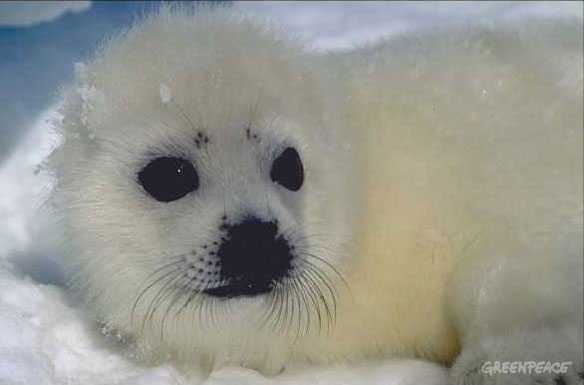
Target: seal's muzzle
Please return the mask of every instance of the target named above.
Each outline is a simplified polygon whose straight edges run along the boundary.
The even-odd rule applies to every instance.
[[[206,294],[219,297],[253,296],[271,291],[276,283],[287,275],[291,267],[292,254],[290,244],[278,231],[278,226],[275,221],[267,222],[254,217],[248,217],[244,221],[234,225],[225,226],[225,235],[217,253],[220,265],[220,279],[228,284],[205,290]]]

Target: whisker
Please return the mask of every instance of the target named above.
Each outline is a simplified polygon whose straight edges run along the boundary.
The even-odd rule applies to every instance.
[[[337,306],[336,299],[337,295],[338,297],[338,292],[336,288],[333,284],[332,279],[324,272],[311,262],[307,260],[305,260],[306,267],[313,271],[313,272],[320,280],[324,284],[331,295],[334,302],[335,311]]]
[[[289,309],[291,301],[290,302],[291,293],[290,291],[287,287],[285,291],[286,294],[284,304],[285,302],[285,308],[282,327],[285,329],[287,335],[289,332],[289,326],[291,322],[292,317],[291,313],[289,317]]]
[[[202,308],[207,296],[201,296],[201,300],[200,301],[196,301],[192,307],[192,311],[191,313],[194,318],[195,315],[198,316],[198,323],[202,325],[203,325],[202,314]]]
[[[173,321],[177,320],[176,319],[184,310],[192,300],[196,294],[197,293],[195,290],[191,290],[190,294],[187,296],[185,301],[178,309],[173,315]]]
[[[309,317],[309,310],[306,304],[305,298],[301,288],[299,285],[298,281],[293,281],[292,287],[294,291],[298,304],[298,319],[297,328],[296,341],[304,337],[308,332],[308,324],[306,324],[305,333],[301,335],[302,317],[302,304],[304,304],[306,311],[306,316]]]
[[[176,267],[168,272],[167,272],[152,282],[145,288],[139,294],[134,302],[131,312],[131,321],[133,324],[133,320],[136,308],[142,297],[142,296],[156,284],[170,275],[180,270],[180,269]],[[145,281],[145,283],[151,278],[153,278],[157,274],[162,273],[166,269],[173,266],[175,262],[164,267],[162,267],[149,276]]]
[[[294,323],[295,318],[298,318],[299,315],[297,306],[298,298],[297,294],[294,290],[294,286],[287,285],[288,289],[290,293],[290,304],[291,308],[289,325],[288,329],[291,330]],[[298,334],[298,328],[296,334],[297,336]]]
[[[331,320],[332,318],[330,309],[326,297],[325,297],[319,284],[316,282],[318,278],[314,272],[310,270],[306,270],[305,273],[307,277],[313,282],[315,290],[317,297],[324,308],[326,314],[327,322],[327,329],[330,333],[331,327]]]
[[[307,336],[310,330],[311,320],[311,316],[310,307],[308,301],[308,295],[309,295],[306,288],[302,282],[297,282],[298,287],[302,297],[302,301],[304,305],[306,312],[306,334]]]
[[[338,277],[342,282],[346,288],[346,289],[350,291],[350,288],[346,280],[341,272],[333,265],[329,262],[315,254],[309,252],[303,249],[299,249],[301,250],[299,251],[301,255],[310,257],[315,259],[319,261],[325,265],[333,271]]]
[[[273,326],[273,330],[276,330],[280,322],[282,315],[283,308],[283,304],[284,300],[282,295],[281,295],[277,304],[278,304],[278,308],[276,321]],[[287,295],[288,291],[283,289],[284,295]]]
[[[275,300],[275,298],[277,295],[279,289],[278,285],[276,285],[270,294],[270,297],[268,305],[263,313],[259,323],[255,330],[260,331],[264,327],[271,317],[273,312]]]
[[[174,299],[171,302],[167,308],[162,318],[160,328],[160,336],[161,340],[163,340],[164,332],[164,326],[166,319],[172,308],[184,295],[184,293],[188,290],[183,286],[175,295]]]
[[[141,330],[143,330],[147,321],[151,323],[153,316],[157,309],[157,306],[160,300],[161,299],[166,297],[166,294],[169,287],[172,289],[171,285],[177,278],[181,278],[182,274],[179,268],[179,271],[165,283],[154,297],[150,303],[146,312],[142,323]]]
[[[324,306],[327,313],[327,317],[329,322],[329,330],[330,332],[332,322],[333,326],[336,321],[337,306],[337,302],[336,298],[337,294],[335,290],[331,286],[329,283],[330,280],[317,269],[314,265],[307,261],[305,261],[307,271],[317,279],[322,282],[329,292],[333,303],[333,316],[331,319],[331,313],[326,299],[319,286],[319,294]]]
[[[300,337],[301,325],[301,307],[300,296],[297,287],[297,285],[293,284],[289,286],[291,291],[292,289],[294,293],[294,295],[293,296],[295,300],[294,304],[298,306],[296,312],[295,312],[297,320],[296,334],[295,341],[298,341]]]
[[[298,277],[300,283],[302,282],[307,294],[308,298],[312,304],[316,312],[319,328],[319,334],[322,333],[322,319],[320,307],[317,301],[314,283],[308,275],[304,274]]]
[[[191,292],[187,298],[187,299],[185,302],[178,311],[174,313],[173,319],[176,319],[177,316],[181,314],[188,305],[199,293],[197,290],[191,289]]]

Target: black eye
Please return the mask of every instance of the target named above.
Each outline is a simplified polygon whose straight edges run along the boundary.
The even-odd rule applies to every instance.
[[[138,173],[138,180],[145,190],[155,199],[162,202],[170,202],[181,198],[198,188],[199,182],[196,170],[192,163],[182,158],[174,157],[160,157],[153,160]]]
[[[270,175],[272,181],[292,191],[298,191],[302,186],[304,179],[304,175],[303,164],[297,151],[291,147],[287,147],[274,161],[271,168]]]

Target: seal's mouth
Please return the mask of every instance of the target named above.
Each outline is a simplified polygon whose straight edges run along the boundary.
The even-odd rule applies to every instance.
[[[204,289],[203,293],[215,297],[227,299],[232,298],[246,296],[255,296],[271,292],[274,286],[274,281],[264,281],[256,282],[237,280],[235,280],[226,285],[213,288]]]

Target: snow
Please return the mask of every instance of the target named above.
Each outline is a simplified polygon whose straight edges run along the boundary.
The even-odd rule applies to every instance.
[[[51,188],[52,179],[48,174],[39,170],[39,165],[59,142],[50,129],[59,116],[54,105],[41,115],[19,147],[0,166],[0,318],[0,383],[9,385],[30,384],[42,385],[83,384],[155,385],[193,383],[170,366],[146,367],[135,364],[103,340],[82,307],[64,287],[62,270],[59,263],[62,252],[58,227],[45,200]],[[422,25],[426,27],[453,20],[460,21],[492,15],[509,18],[544,14],[558,16],[582,13],[581,3],[550,4],[488,3],[385,3],[373,2],[355,3],[333,2],[310,4],[306,2],[262,3],[241,2],[234,6],[272,18],[278,19],[292,31],[311,41],[316,49],[343,49],[384,37],[395,36]],[[207,385],[289,384],[445,384],[447,370],[431,363],[409,360],[288,371],[271,379],[251,370],[240,368],[225,368],[215,371],[203,383]],[[159,90],[162,104],[170,103],[173,94],[166,84],[161,82]],[[88,104],[101,96],[95,89],[81,89],[81,95]],[[76,66],[78,76],[86,76],[85,67],[81,64]]]
[[[170,103],[170,102],[172,98],[172,94],[170,89],[165,83],[161,83],[159,86],[159,91],[161,99],[162,104],[166,105],[166,104]]]
[[[88,118],[89,114],[97,105],[105,100],[105,96],[102,91],[97,89],[92,85],[90,83],[90,74],[86,64],[82,62],[78,62],[74,64],[75,76],[76,82],[78,86],[75,91],[80,98],[81,98],[82,104],[81,122],[86,129],[88,138],[92,141],[95,137],[95,133],[90,129],[91,125],[88,124]]]
[[[4,293],[0,299],[0,313],[4,315],[0,336],[2,347],[0,354],[0,378],[4,384],[123,384],[144,383],[138,379],[156,378],[158,384],[169,383],[173,370],[161,368],[147,370],[136,367],[113,352],[100,347],[93,336],[90,324],[86,321],[80,308],[69,305],[70,300],[62,290],[52,285],[43,285],[14,273],[11,269],[3,268],[1,272],[0,290]]]

